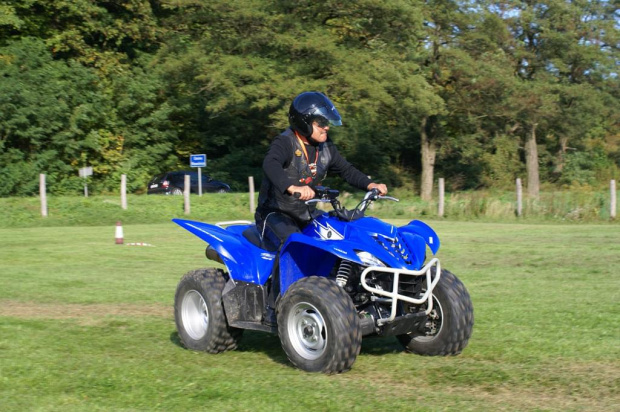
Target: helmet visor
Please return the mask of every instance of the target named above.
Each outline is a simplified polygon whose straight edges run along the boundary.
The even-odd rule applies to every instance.
[[[319,127],[334,126],[341,126],[342,124],[341,117],[335,107],[332,105],[330,106],[322,106],[317,108],[313,110],[310,116],[311,121],[316,121]]]

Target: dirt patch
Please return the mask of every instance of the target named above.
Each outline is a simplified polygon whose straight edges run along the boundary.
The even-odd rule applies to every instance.
[[[68,304],[54,304],[56,303],[43,304],[31,302],[23,302],[7,300],[0,300],[0,316],[24,318],[63,319],[100,318],[109,316],[132,317],[142,317],[149,316],[171,318],[173,314],[172,306],[152,304]]]

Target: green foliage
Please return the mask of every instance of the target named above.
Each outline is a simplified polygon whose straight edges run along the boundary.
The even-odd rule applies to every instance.
[[[46,172],[50,177],[50,190],[54,192],[56,183],[60,186],[68,173],[76,166],[81,153],[94,149],[86,137],[86,130],[104,121],[100,113],[103,98],[98,92],[97,78],[94,72],[75,63],[53,60],[40,40],[25,38],[0,49],[0,145],[3,149],[1,164],[11,164],[21,177]],[[14,178],[14,185],[1,188],[2,194],[32,194],[32,185]],[[5,170],[4,174],[9,174],[11,170]],[[25,171],[32,168],[32,172]]]
[[[152,174],[186,166],[190,153],[208,153],[210,173],[242,189],[251,175],[260,180],[262,156],[272,138],[287,127],[287,109],[293,97],[304,90],[319,90],[330,96],[343,116],[344,126],[330,132],[344,155],[366,173],[393,186],[412,186],[421,169],[420,124],[427,118],[427,136],[437,150],[435,173],[449,179],[454,188],[506,187],[516,175],[525,173],[523,141],[535,126],[542,179],[550,183],[589,182],[612,175],[620,165],[614,140],[619,133],[620,89],[617,74],[619,32],[613,2],[513,1],[459,3],[452,1],[413,2],[401,0],[341,2],[240,0],[178,1],[0,0],[0,173],[9,184],[0,189],[0,196],[35,194],[37,174],[47,173],[50,193],[75,193],[82,190],[76,169],[88,165],[94,168],[91,189],[102,194],[115,190],[120,174],[128,174],[131,192],[141,192]],[[608,143],[601,153],[617,166],[601,166],[605,159],[584,159],[591,139]]]
[[[560,182],[569,185],[587,185],[596,186],[598,178],[607,170],[612,166],[612,162],[602,148],[598,146],[589,151],[577,151],[566,154],[566,160],[561,177]]]
[[[12,165],[1,171],[12,183],[1,188],[0,195],[16,194],[29,195],[38,191],[32,178],[40,173],[47,174],[50,194],[80,193],[82,185],[77,176],[77,169],[91,165],[96,179],[93,190],[106,191],[116,189],[120,174],[128,173],[131,191],[142,189],[146,181],[161,167],[171,167],[178,162],[173,153],[176,134],[168,118],[172,111],[160,92],[162,77],[148,67],[148,59],[142,67],[136,64],[131,70],[107,80],[99,77],[97,71],[74,62],[53,59],[41,40],[25,38],[0,49],[0,145],[4,150],[0,157],[2,164]]]

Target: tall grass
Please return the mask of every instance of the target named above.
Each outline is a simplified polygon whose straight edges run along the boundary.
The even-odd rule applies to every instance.
[[[53,196],[48,197],[48,218],[41,218],[39,198],[0,198],[0,227],[37,227],[83,225],[93,226],[113,224],[117,220],[130,224],[164,223],[175,217],[184,217],[184,201],[182,196],[128,195],[128,210],[120,209],[120,196],[92,196],[87,198],[75,196],[71,197]],[[525,197],[521,217],[516,216],[516,194],[511,192],[481,191],[447,193],[445,203],[443,220],[503,222],[574,222],[597,223],[610,222],[610,196],[608,191],[583,191],[543,192],[538,199]],[[230,193],[226,194],[205,194],[201,197],[191,195],[191,210],[188,219],[211,221],[233,219],[253,220],[248,193]],[[381,218],[437,218],[438,205],[436,200],[425,202],[407,190],[397,189],[392,195],[399,198],[400,202],[383,201],[374,203],[368,213]],[[340,201],[348,208],[354,208],[364,195],[360,192],[352,193],[342,192]],[[323,205],[326,210],[330,210],[330,205]]]

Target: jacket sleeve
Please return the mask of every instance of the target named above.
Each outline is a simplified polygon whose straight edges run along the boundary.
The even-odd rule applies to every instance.
[[[284,170],[290,163],[293,149],[290,146],[290,141],[281,135],[274,139],[269,148],[262,165],[266,178],[270,180],[274,187],[281,193],[285,193],[288,187],[295,184],[297,182],[291,180],[287,175]]]
[[[330,151],[332,152],[332,156],[329,168],[329,171],[340,175],[345,181],[353,186],[366,191],[368,186],[372,181],[369,177],[356,168],[343,157],[340,154],[335,145],[330,142]]]

